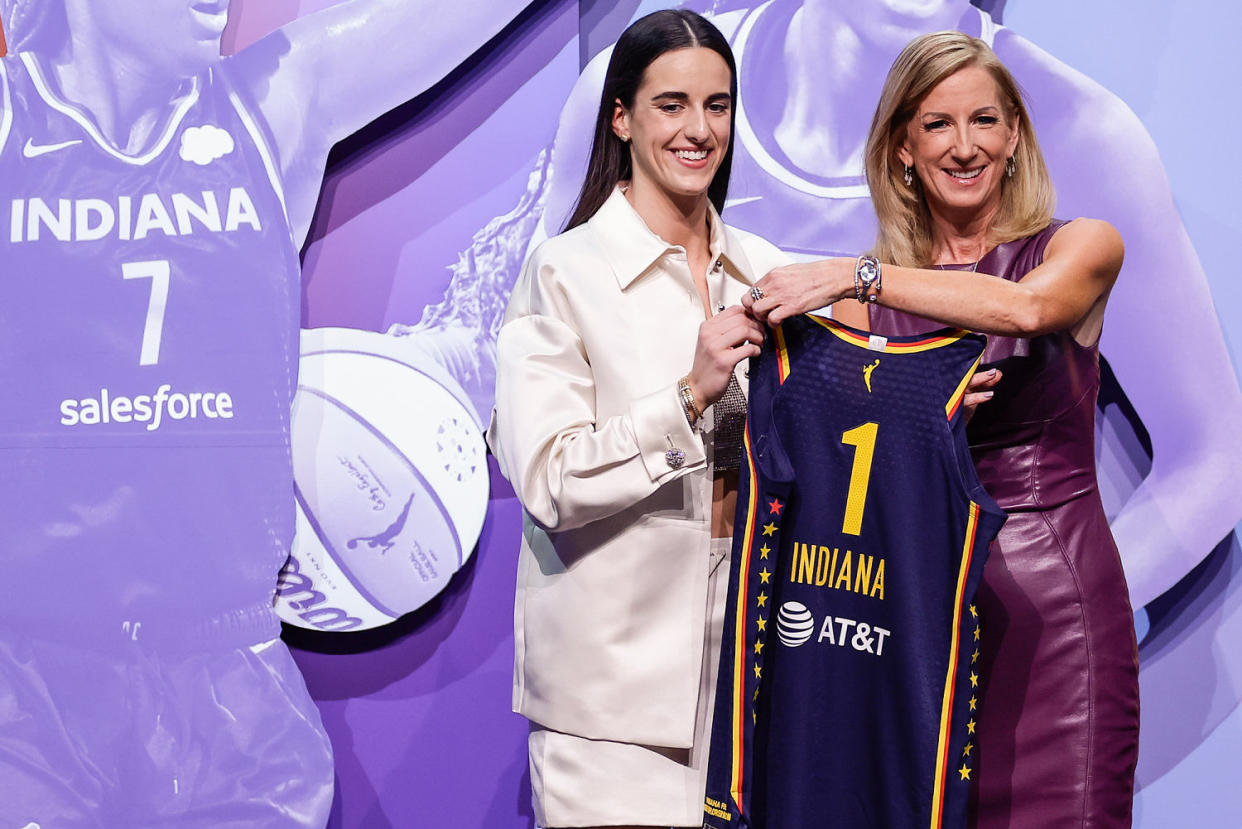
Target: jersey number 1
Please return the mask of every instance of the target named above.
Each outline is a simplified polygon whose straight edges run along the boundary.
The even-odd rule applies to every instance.
[[[158,362],[162,333],[162,329],[167,302],[170,277],[170,263],[166,260],[151,260],[122,263],[122,275],[125,280],[147,278],[151,279],[151,289],[141,345],[139,364],[143,366],[154,365]]]
[[[856,535],[860,534],[874,452],[875,443],[879,425],[874,422],[868,422],[842,433],[842,444],[855,446],[855,451],[845,509],[842,531],[846,534]]]

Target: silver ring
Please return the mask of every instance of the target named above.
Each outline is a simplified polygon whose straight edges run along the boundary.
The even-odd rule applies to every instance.
[[[757,301],[763,299],[765,295],[763,291],[759,286],[755,285],[750,290],[750,295],[753,300]]]

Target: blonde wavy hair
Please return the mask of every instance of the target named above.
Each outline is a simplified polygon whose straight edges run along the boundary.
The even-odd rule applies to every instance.
[[[1051,220],[1056,197],[1021,92],[1013,77],[986,42],[954,30],[923,35],[910,42],[896,59],[887,76],[866,143],[865,171],[879,225],[874,254],[883,261],[906,267],[924,267],[933,263],[931,214],[917,177],[912,186],[904,183],[904,167],[896,154],[905,138],[907,126],[925,97],[942,81],[965,67],[978,66],[988,71],[997,84],[1011,124],[1017,119],[1019,139],[1014,156],[1015,175],[1002,177],[1001,204],[989,231],[988,246],[1028,236],[1046,227]]]

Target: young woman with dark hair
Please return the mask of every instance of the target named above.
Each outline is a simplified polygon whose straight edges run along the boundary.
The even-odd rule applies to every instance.
[[[620,37],[609,62],[586,179],[567,230],[533,251],[514,290],[499,337],[496,406],[488,439],[526,511],[515,613],[515,710],[532,720],[529,749],[535,818],[543,826],[701,826],[705,765],[721,629],[745,406],[743,360],[758,353],[764,332],[736,303],[755,278],[785,260],[764,240],[724,225],[719,217],[729,178],[735,85],[734,61],[726,41],[710,23],[689,11],[659,11],[636,22]]]
[[[626,109],[631,109],[647,67],[662,54],[673,49],[697,47],[709,49],[717,53],[728,67],[730,75],[730,99],[736,95],[736,67],[731,49],[723,35],[711,23],[691,11],[671,10],[666,13],[649,15],[631,26],[614,48],[608,67],[595,126],[587,173],[576,204],[564,230],[569,230],[589,220],[607,200],[618,182],[630,180],[632,173],[632,159],[625,141],[613,130],[611,114],[617,101]],[[731,170],[733,149],[731,141],[724,152],[708,187],[707,196],[717,212],[723,211]],[[734,124],[734,112],[731,106],[728,113],[730,135]]]

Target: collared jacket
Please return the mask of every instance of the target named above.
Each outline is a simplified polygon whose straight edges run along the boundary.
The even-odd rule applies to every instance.
[[[497,393],[488,440],[525,510],[515,609],[514,710],[546,728],[591,738],[679,748],[691,747],[704,645],[712,497],[710,408],[697,431],[688,424],[676,385],[690,370],[704,310],[683,249],[668,244],[651,232],[618,189],[587,223],[543,242],[531,253],[513,292],[498,339]],[[724,225],[712,210],[708,282],[712,306],[737,304],[750,284],[788,259],[766,240]],[[669,462],[669,449],[684,451],[683,463]]]

